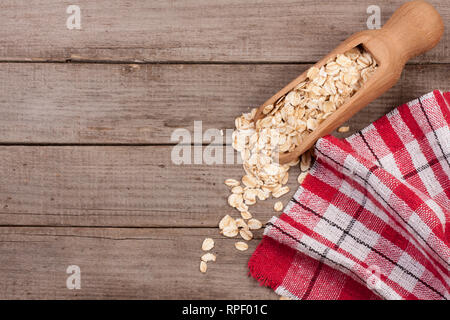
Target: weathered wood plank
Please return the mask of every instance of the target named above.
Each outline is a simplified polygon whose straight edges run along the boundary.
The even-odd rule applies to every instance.
[[[136,1],[80,0],[75,3],[81,7],[81,30],[68,30],[66,24],[68,3],[54,0],[3,0],[1,4],[0,35],[0,60],[67,60],[164,61],[253,61],[278,62],[317,61],[343,40],[353,33],[367,28],[367,7],[375,3],[365,0],[356,2],[351,0],[325,1],[306,0],[300,1],[284,0],[275,2],[270,0],[223,0],[219,1],[199,0],[177,1],[170,0]],[[439,46],[416,61],[427,62],[450,62],[449,33],[448,29]],[[380,0],[376,3],[381,9],[383,24],[404,1]],[[445,22],[450,21],[450,7],[443,0],[430,0],[441,14]]]
[[[0,86],[2,93],[0,100],[0,143],[135,143],[168,144],[175,128],[186,128],[192,131],[194,120],[203,120],[203,130],[210,128],[225,129],[234,127],[234,117],[262,103],[280,88],[306,69],[308,65],[145,65],[109,64],[28,64],[5,63],[0,65]],[[436,65],[408,65],[400,82],[392,89],[362,111],[350,121],[351,129],[361,129],[383,115],[393,107],[437,88],[450,89],[450,64]]]
[[[255,240],[249,242],[249,251],[239,252],[234,247],[234,239],[227,239],[220,236],[215,229],[153,229],[139,228],[135,229],[79,228],[2,228],[0,230],[0,299],[191,299],[277,299],[277,295],[269,289],[260,287],[256,281],[248,277],[246,268],[248,259],[259,241]],[[208,273],[200,274],[199,267],[202,240],[207,236],[214,238],[217,246],[211,251],[217,254],[217,262],[208,264]],[[81,290],[69,290],[66,286],[66,270],[69,265],[78,265],[81,271]],[[256,235],[261,238],[261,231]]]
[[[171,146],[131,147],[105,146],[57,147],[29,146],[2,146],[0,150],[0,169],[2,181],[0,185],[0,225],[116,226],[146,226],[185,227],[216,226],[221,217],[226,214],[240,214],[227,205],[229,191],[222,181],[231,177],[239,179],[244,172],[240,164],[218,165],[174,165],[171,160]],[[251,212],[261,220],[266,221],[274,215],[273,206],[275,199],[271,199],[251,207]],[[293,168],[290,177],[292,192],[281,199],[286,203],[297,187],[296,178],[299,172],[299,168]]]

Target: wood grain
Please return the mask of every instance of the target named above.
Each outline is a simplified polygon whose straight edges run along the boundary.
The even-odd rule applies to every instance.
[[[223,183],[226,178],[233,177],[239,179],[243,173],[242,165],[174,165],[171,160],[172,146],[131,147],[109,146],[2,146],[0,150],[0,171],[2,175],[2,182],[0,186],[0,225],[96,226],[183,227],[215,227],[225,214],[240,215],[237,211],[228,206],[227,201],[229,190]],[[262,221],[266,221],[274,215],[273,207],[275,198],[253,206],[251,212]],[[296,189],[299,169],[294,167],[290,173],[290,184],[292,191],[281,199],[286,203]]]
[[[195,229],[149,229],[143,228],[131,229],[113,228],[16,228],[1,227],[0,232],[0,299],[187,299],[277,299],[277,295],[271,290],[260,287],[256,281],[247,276],[246,265],[251,254],[257,246],[258,240],[249,242],[249,250],[244,252],[237,251],[234,247],[235,239],[228,239],[218,235],[217,230],[205,228]],[[202,240],[207,236],[215,239],[215,248],[211,251],[217,254],[217,261],[208,263],[208,270],[206,274],[199,273]],[[69,290],[66,286],[66,270],[69,265],[78,265],[81,271],[81,290]],[[258,231],[256,236],[261,237]]]
[[[210,128],[225,129],[234,127],[234,118],[238,115],[260,105],[274,93],[309,67],[308,65],[165,65],[93,64],[38,64],[5,63],[0,67],[0,85],[2,92],[0,99],[0,143],[68,143],[73,144],[86,143],[165,144],[172,143],[170,138],[175,128],[186,128],[192,132],[194,120],[201,120],[204,131]],[[450,90],[450,64],[434,65],[408,65],[397,85],[360,112],[349,122],[352,130],[362,129],[394,107],[435,89]]]
[[[1,5],[2,15],[0,22],[0,60],[14,60],[37,61],[45,60],[60,61],[72,60],[83,61],[144,61],[151,62],[172,61],[280,62],[317,61],[333,49],[342,41],[355,32],[367,29],[366,21],[369,16],[366,12],[368,6],[375,4],[367,0],[355,2],[351,0],[323,1],[304,0],[300,1],[284,0],[280,1],[264,0],[222,0],[218,1],[200,0],[176,1],[172,0],[136,1],[118,0],[114,1],[102,0],[93,1],[81,0],[76,2],[81,8],[81,30],[70,30],[66,28],[66,8],[70,3],[54,0],[3,0]],[[415,61],[441,63],[450,61],[449,34],[448,30],[438,47]],[[380,0],[375,3],[380,6],[383,24],[404,1]],[[446,22],[450,21],[450,8],[445,1],[430,0]]]
[[[242,177],[241,165],[174,165],[169,157],[174,143],[169,137],[176,128],[186,128],[192,132],[194,120],[203,120],[203,130],[232,128],[234,117],[259,105],[354,32],[366,29],[367,7],[373,4],[380,6],[383,24],[403,0],[355,1],[232,0],[76,1],[82,12],[82,30],[66,29],[68,2],[53,0],[3,0],[0,5],[0,177],[0,299],[276,299],[277,295],[246,276],[246,263],[261,237],[261,229],[247,252],[237,252],[233,246],[234,240],[221,237],[215,226],[224,214],[238,214],[226,204],[228,192],[223,179]],[[439,46],[407,65],[399,83],[349,121],[351,133],[366,126],[396,106],[435,89],[450,90],[450,34],[447,29]],[[207,275],[198,271],[201,243],[205,236],[214,237],[218,262],[210,263]],[[66,289],[66,267],[74,264],[82,268],[82,290]],[[274,215],[272,199],[251,207],[253,215],[265,222]],[[450,9],[446,1],[430,0],[448,25]],[[281,199],[285,205],[296,189],[298,168],[292,168],[289,185],[292,190]]]

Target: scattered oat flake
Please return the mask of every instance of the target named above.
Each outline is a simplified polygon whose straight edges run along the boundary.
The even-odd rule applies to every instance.
[[[233,193],[238,194],[242,194],[244,191],[244,189],[240,186],[236,186],[232,188],[231,191]]]
[[[200,264],[200,270],[202,273],[206,273],[207,269],[207,263],[205,261],[201,261]]]
[[[274,206],[274,210],[278,212],[283,210],[283,203],[280,201],[279,201],[275,203]]]
[[[216,256],[214,254],[210,253],[205,253],[207,254],[202,255],[201,260],[205,262],[214,261],[216,261]]]
[[[245,240],[250,241],[253,237],[253,233],[248,229],[241,229],[239,233],[241,237]]]
[[[235,220],[236,222],[237,227],[240,228],[248,228],[246,223],[245,222],[242,218],[239,218]]]
[[[239,231],[237,227],[230,226],[223,228],[222,234],[227,237],[235,237],[238,233]]]
[[[240,203],[242,204],[238,205],[238,207],[236,207],[237,210],[241,212],[246,211],[248,211],[248,206],[244,203]]]
[[[256,187],[257,183],[258,183],[255,177],[254,177],[250,175],[245,175],[242,179],[242,181],[245,186],[253,188]]]
[[[207,251],[211,250],[214,246],[214,240],[211,238],[205,238],[202,244],[202,249],[203,251]]]
[[[311,153],[308,151],[303,154],[302,153],[300,164],[300,168],[302,172],[305,171],[309,170],[309,169],[311,165]]]
[[[277,191],[272,193],[273,197],[278,198],[289,192],[289,188],[288,186],[284,186],[284,187],[279,188]]]
[[[252,217],[251,213],[247,211],[241,211],[240,213],[242,218],[246,220],[251,219]]]
[[[228,203],[231,207],[235,208],[239,206],[239,205],[243,203],[243,198],[241,194],[237,194],[233,193],[228,197]]]
[[[350,127],[348,126],[341,126],[343,127],[339,127],[337,131],[341,133],[344,133],[349,131],[350,129]]]
[[[219,223],[219,229],[223,229],[230,224],[234,220],[231,216],[227,215],[225,215],[221,220]]]
[[[225,182],[226,185],[230,187],[235,187],[241,184],[240,183],[240,182],[234,179],[226,179]]]
[[[248,224],[249,229],[253,230],[257,230],[261,228],[262,228],[262,223],[258,220],[253,218],[251,219],[247,222],[247,226]]]
[[[300,173],[297,180],[299,184],[302,184],[304,180],[308,174],[308,172],[304,172]]]
[[[241,242],[236,242],[235,245],[236,249],[241,250],[239,251],[244,251],[248,249],[248,247],[247,243],[243,242],[239,241]]]

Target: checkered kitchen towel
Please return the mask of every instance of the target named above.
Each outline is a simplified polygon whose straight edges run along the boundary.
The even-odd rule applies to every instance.
[[[435,91],[399,107],[358,133],[344,140],[329,136],[318,140],[315,151],[316,161],[309,174],[279,218],[273,217],[266,227],[263,239],[249,261],[250,274],[262,283],[274,289],[278,294],[296,299],[450,299],[450,282],[449,275],[450,260],[449,237],[450,215],[450,93]]]

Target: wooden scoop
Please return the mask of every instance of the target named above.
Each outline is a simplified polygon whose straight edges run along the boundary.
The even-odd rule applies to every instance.
[[[378,65],[377,69],[365,84],[359,90],[313,131],[307,135],[300,145],[291,152],[279,153],[279,163],[284,164],[294,161],[303,153],[312,147],[319,138],[330,133],[365,106],[389,89],[398,81],[405,64],[408,60],[431,49],[439,42],[444,30],[444,26],[441,18],[437,11],[428,3],[424,1],[412,1],[404,4],[395,12],[382,29],[362,31],[351,36],[315,65],[319,69],[338,54],[342,54],[355,47],[361,46],[372,55]],[[264,106],[275,103],[281,97],[285,95],[300,83],[306,80],[307,70],[262,105],[258,110],[255,116],[255,121],[264,117],[263,110]]]

